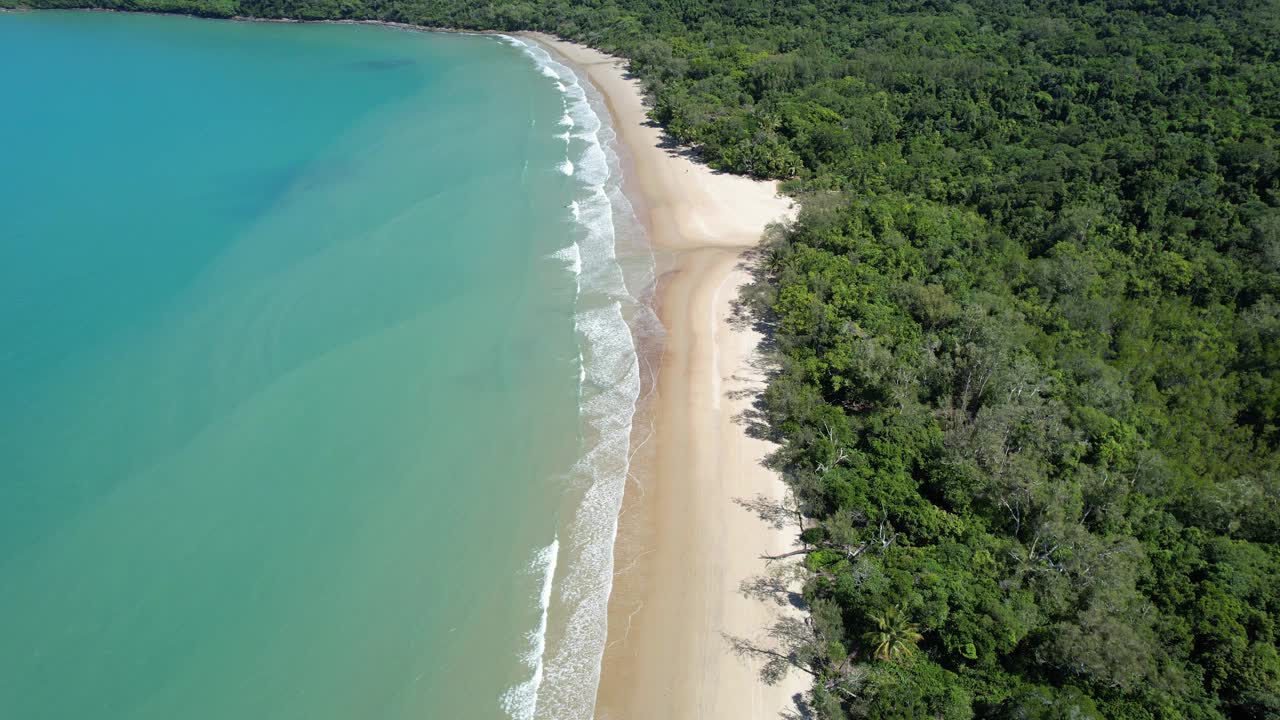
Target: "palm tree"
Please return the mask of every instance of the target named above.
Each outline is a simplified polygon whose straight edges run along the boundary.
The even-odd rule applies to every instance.
[[[915,643],[923,638],[916,624],[908,622],[900,606],[887,608],[881,615],[872,617],[876,623],[876,629],[863,635],[863,640],[874,648],[874,657],[884,660],[890,660],[911,653],[915,648]]]

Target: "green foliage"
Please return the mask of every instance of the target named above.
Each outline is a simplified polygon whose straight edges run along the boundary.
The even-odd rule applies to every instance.
[[[914,651],[916,643],[923,639],[916,624],[908,622],[901,607],[894,606],[873,617],[875,628],[863,634],[864,642],[872,648],[874,657],[883,660],[891,660],[910,654]]]
[[[1272,332],[1273,279],[1263,274],[1237,284],[1232,297],[1206,292],[1164,262],[1141,262],[1131,198],[1117,188],[1086,234],[1033,247],[1012,238],[1009,226],[983,210],[896,192],[808,203],[797,222],[767,247],[763,280],[752,292],[759,317],[772,326],[781,366],[764,397],[769,424],[781,448],[773,459],[822,533],[811,532],[809,598],[834,600],[844,609],[850,648],[864,660],[895,655],[893,667],[867,663],[861,693],[842,706],[853,717],[976,716],[1022,718],[1258,718],[1274,716],[1280,683],[1275,634],[1280,611],[1280,550],[1275,543],[1277,444],[1270,420],[1259,420],[1254,392],[1274,374]],[[864,609],[897,606],[923,636],[919,653],[886,653],[887,618]],[[853,563],[831,546],[837,534],[843,547],[871,547]],[[1230,260],[1228,251],[1204,249],[1205,266]],[[1221,213],[1245,212],[1225,201]]]
[[[0,0],[0,5],[81,6],[269,17],[364,18],[474,29],[538,29],[626,55],[650,96],[652,117],[717,169],[783,179],[805,205],[800,219],[771,239],[754,297],[758,318],[770,326],[779,366],[763,398],[769,431],[781,447],[773,458],[811,520],[805,564],[812,624],[795,627],[816,677],[812,705],[823,718],[1280,718],[1280,244],[1280,4],[1258,0],[968,0],[779,3],[762,0],[495,0],[483,3],[428,0]],[[915,652],[891,651],[894,662],[872,661],[879,648],[915,646],[912,625],[922,637]],[[892,621],[874,609],[900,607]]]

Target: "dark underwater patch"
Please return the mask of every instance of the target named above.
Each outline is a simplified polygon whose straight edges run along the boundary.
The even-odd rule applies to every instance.
[[[384,59],[360,61],[349,63],[348,67],[355,70],[374,72],[392,70],[417,64],[416,61],[411,59],[397,58],[395,59]]]

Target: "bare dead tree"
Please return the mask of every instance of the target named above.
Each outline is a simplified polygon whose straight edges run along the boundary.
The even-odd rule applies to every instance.
[[[878,537],[879,549],[882,553],[895,541],[898,536],[897,532],[892,530],[892,526],[888,525],[887,521],[882,519],[878,526]]]
[[[818,464],[816,469],[819,474],[824,474],[841,463],[849,459],[849,456],[845,449],[836,439],[834,429],[830,424],[824,421],[824,426],[828,443],[832,447],[827,461]]]
[[[768,561],[776,561],[821,550],[836,550],[842,552],[849,562],[853,562],[867,550],[873,548],[882,553],[886,550],[896,541],[898,534],[887,521],[882,519],[879,523],[876,536],[856,544],[841,541],[841,533],[829,533],[828,537],[812,544],[807,543],[802,548],[779,554],[766,554],[759,557]]]

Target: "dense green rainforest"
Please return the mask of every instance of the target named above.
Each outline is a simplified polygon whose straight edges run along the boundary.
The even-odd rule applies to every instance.
[[[461,2],[457,0],[143,0],[89,4],[123,9],[306,18],[373,18],[453,27],[544,30],[627,55],[653,97],[653,117],[718,168],[783,179],[805,207],[797,223],[771,231],[748,304],[769,333],[779,368],[760,406],[758,430],[782,444],[773,461],[789,481],[805,520],[805,620],[775,627],[773,673],[791,665],[814,675],[813,709],[821,718],[1280,718],[1280,55],[1280,4],[1273,0],[897,1],[638,0]]]

